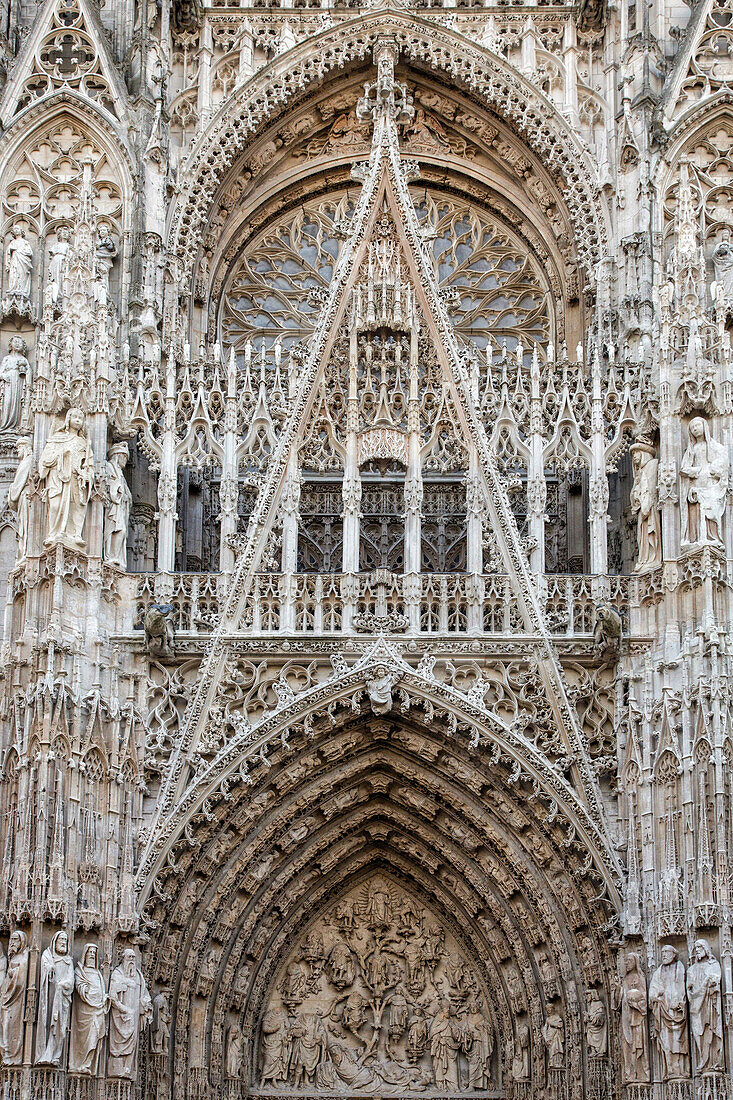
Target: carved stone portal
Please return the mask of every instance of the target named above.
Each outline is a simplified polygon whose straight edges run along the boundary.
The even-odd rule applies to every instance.
[[[497,1088],[497,1060],[494,1028],[480,975],[439,919],[419,901],[385,878],[378,877],[353,889],[322,918],[313,923],[294,948],[275,980],[260,1025],[255,1079],[260,1091],[389,1092],[487,1092]]]

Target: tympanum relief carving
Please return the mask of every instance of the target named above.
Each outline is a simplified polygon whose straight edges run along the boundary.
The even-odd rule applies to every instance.
[[[302,936],[279,973],[259,1026],[259,1057],[254,1076],[260,1090],[315,1090],[327,1092],[483,1092],[497,1087],[496,1033],[477,968],[436,915],[387,878],[377,877],[352,889]]]

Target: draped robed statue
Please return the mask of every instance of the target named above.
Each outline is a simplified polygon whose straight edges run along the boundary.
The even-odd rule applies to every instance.
[[[80,408],[70,408],[66,415],[63,427],[59,427],[50,434],[42,451],[39,466],[39,477],[45,484],[48,501],[48,529],[46,543],[63,542],[75,548],[84,548],[83,528],[94,479],[94,460],[90,441],[85,430],[85,414]]]

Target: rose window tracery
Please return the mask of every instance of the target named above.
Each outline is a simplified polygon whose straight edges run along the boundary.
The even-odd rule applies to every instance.
[[[469,202],[425,189],[412,189],[412,197],[435,264],[436,273],[457,332],[481,349],[523,346],[544,345],[552,338],[549,283],[527,245],[490,213]],[[348,191],[325,199],[313,199],[265,230],[248,245],[226,283],[220,308],[221,340],[241,355],[248,340],[259,350],[263,344],[269,354],[278,339],[284,352],[311,334],[334,270],[343,240],[342,229],[353,213],[353,199]]]

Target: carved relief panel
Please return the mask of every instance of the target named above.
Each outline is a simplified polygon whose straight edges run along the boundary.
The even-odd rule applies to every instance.
[[[437,915],[386,877],[379,876],[357,886],[305,932],[280,970],[260,1022],[255,1077],[255,1092],[316,1090],[330,1093],[485,1092],[497,1088],[498,1061],[494,1026],[482,982],[475,966]]]

